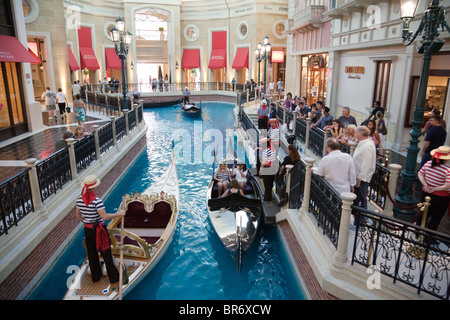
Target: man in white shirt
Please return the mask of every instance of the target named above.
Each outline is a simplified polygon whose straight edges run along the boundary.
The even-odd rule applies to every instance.
[[[358,144],[354,151],[353,158],[357,180],[355,186],[355,193],[357,197],[354,203],[364,208],[367,208],[367,188],[375,171],[376,165],[376,150],[375,145],[370,136],[370,130],[364,126],[360,126],[355,129],[355,134]]]
[[[340,144],[338,140],[334,138],[329,138],[326,143],[326,147],[328,154],[320,160],[319,166],[311,169],[313,173],[324,177],[325,180],[340,194],[344,192],[348,192],[353,191],[353,187],[356,183],[356,178],[355,169],[352,157],[348,154],[340,151]]]
[[[80,94],[81,89],[80,85],[76,82],[75,81],[72,87],[73,98],[74,100],[76,99],[76,95],[79,94]]]

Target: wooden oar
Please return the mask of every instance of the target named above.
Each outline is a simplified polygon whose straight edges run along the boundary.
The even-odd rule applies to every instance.
[[[123,263],[124,235],[124,216],[121,216],[121,224],[120,243],[120,247],[119,245],[120,253],[119,272],[119,300],[122,300],[122,293],[123,273]],[[121,206],[122,210],[125,205],[125,196],[122,197],[122,202]]]

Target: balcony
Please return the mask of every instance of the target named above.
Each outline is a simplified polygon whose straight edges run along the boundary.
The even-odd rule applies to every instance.
[[[339,19],[343,16],[349,15],[353,12],[360,12],[364,10],[368,7],[372,5],[376,5],[382,2],[386,2],[389,0],[337,0],[337,6],[323,13],[324,16],[334,19]]]
[[[323,5],[310,5],[303,10],[294,14],[293,19],[289,19],[288,23],[289,27],[289,31],[293,31],[301,33],[307,32],[311,30],[321,28],[322,22],[324,7]]]

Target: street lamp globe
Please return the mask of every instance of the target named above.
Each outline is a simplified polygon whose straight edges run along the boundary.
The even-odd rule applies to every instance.
[[[132,40],[132,34],[128,31],[126,31],[124,35],[124,41],[126,45],[130,45]]]
[[[120,17],[115,21],[115,25],[117,29],[121,32],[123,32],[125,29],[125,21]]]
[[[110,35],[112,39],[112,41],[116,43],[120,41],[120,32],[117,28],[113,27],[110,31]]]
[[[401,0],[401,17],[404,21],[406,19],[410,19],[414,18],[420,0]]]

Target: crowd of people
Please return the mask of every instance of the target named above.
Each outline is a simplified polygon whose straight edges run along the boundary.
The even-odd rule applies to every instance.
[[[280,102],[279,107],[285,108],[289,112],[296,113],[299,119],[310,118],[312,122],[311,127],[329,131],[330,138],[326,141],[327,154],[321,160],[318,167],[311,168],[313,173],[324,177],[338,193],[347,192],[354,192],[357,196],[355,204],[367,209],[367,197],[368,187],[376,168],[376,163],[378,156],[384,154],[383,146],[387,132],[387,128],[384,118],[385,109],[380,105],[379,101],[375,101],[372,110],[367,118],[358,126],[355,117],[350,114],[350,108],[343,107],[341,116],[335,119],[330,113],[330,109],[324,105],[321,100],[308,106],[305,97],[297,96],[293,98],[291,93],[287,93],[285,100]],[[423,128],[424,142],[421,152],[422,160],[419,167],[418,178],[423,187],[422,201],[429,195],[432,199],[426,227],[437,230],[440,222],[446,220],[450,227],[450,162],[450,147],[444,146],[446,138],[446,122],[440,118],[440,113],[439,109],[434,109],[431,116]],[[271,151],[271,128],[270,123],[278,123],[273,102],[268,108],[266,100],[262,100],[261,105],[257,111],[259,129],[269,129],[267,150]],[[352,142],[356,144],[353,156],[341,151],[341,145],[348,145]],[[289,160],[294,149],[297,151],[294,145],[290,144],[288,148],[289,155],[284,160]],[[284,162],[275,178],[282,177],[285,170]],[[274,180],[263,181],[266,189],[271,188]],[[274,136],[279,146],[279,130]],[[271,200],[271,196],[267,193],[264,199]],[[259,157],[264,158],[263,152]]]

